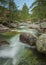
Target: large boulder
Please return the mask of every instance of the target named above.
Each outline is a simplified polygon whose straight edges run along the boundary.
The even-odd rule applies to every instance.
[[[37,50],[40,52],[45,53],[46,53],[46,34],[42,34],[38,39],[36,43]]]
[[[46,22],[42,22],[41,24],[40,22],[40,26],[42,33],[45,33],[46,31]]]
[[[20,34],[20,41],[28,44],[32,46],[34,46],[36,42],[36,37],[31,34],[27,33],[24,33]]]
[[[40,28],[44,29],[45,27],[46,29],[46,22],[42,22],[41,24],[40,22]]]

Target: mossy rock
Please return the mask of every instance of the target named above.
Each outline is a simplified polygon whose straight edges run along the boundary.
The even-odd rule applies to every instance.
[[[42,34],[38,39],[36,43],[36,46],[38,51],[46,54],[46,34]]]

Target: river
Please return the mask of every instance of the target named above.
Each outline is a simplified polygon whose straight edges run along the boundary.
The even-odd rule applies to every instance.
[[[41,54],[35,50],[32,50],[33,47],[30,46],[21,42],[20,42],[19,38],[19,34],[9,39],[9,41],[10,45],[6,47],[1,47],[0,50],[0,65],[46,65],[46,56],[45,56],[42,54]]]

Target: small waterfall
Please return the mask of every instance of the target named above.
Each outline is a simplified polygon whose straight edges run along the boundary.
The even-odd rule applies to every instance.
[[[30,46],[19,41],[19,34],[13,37],[9,40],[10,44],[9,46],[0,48],[0,57],[5,58],[11,58],[12,60],[11,61],[13,65],[17,65],[17,64],[20,59],[22,55],[22,53],[25,49],[25,47],[35,48],[31,46]],[[28,32],[28,33],[32,30],[26,30],[28,31],[25,30],[21,31],[23,30],[18,30],[19,32],[23,31],[21,32]],[[7,60],[5,64],[4,62],[4,65],[8,65],[6,64],[11,60]],[[32,32],[31,31],[31,33],[32,33]]]
[[[12,64],[15,65],[17,64],[19,59],[20,59],[21,55],[22,51],[23,53],[22,49],[23,51],[25,47],[30,47],[28,45],[24,44],[19,41],[19,35],[17,35],[15,36],[9,40],[10,44],[8,47],[1,48],[0,51],[0,57],[5,58],[12,58]],[[7,60],[5,64],[4,62],[4,65],[8,65],[6,64],[11,60]]]

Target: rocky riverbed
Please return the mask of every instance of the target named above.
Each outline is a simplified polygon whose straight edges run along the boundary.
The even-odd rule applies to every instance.
[[[39,52],[35,49],[30,48],[32,47],[32,46],[25,44],[21,42],[20,42],[19,38],[20,36],[20,32],[18,36],[18,33],[17,35],[15,34],[11,36],[13,37],[10,37],[9,41],[10,45],[9,46],[4,48],[0,48],[0,64],[3,65],[46,65],[46,54],[43,54]],[[6,34],[6,35],[7,36],[9,33]]]

